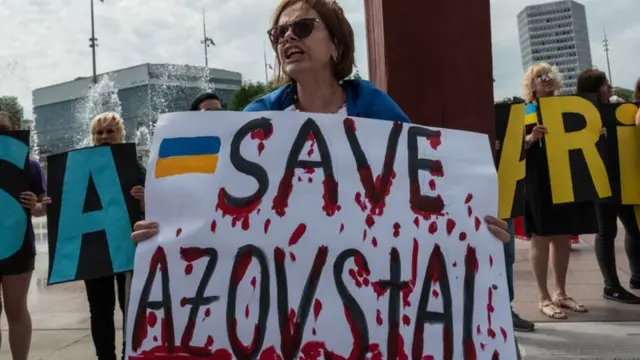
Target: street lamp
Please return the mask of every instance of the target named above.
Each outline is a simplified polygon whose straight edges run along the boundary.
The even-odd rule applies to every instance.
[[[92,49],[93,71],[93,76],[92,80],[95,85],[97,83],[96,62],[96,55],[97,39],[95,36],[94,12],[94,0],[91,0],[91,32],[90,45],[89,45]],[[99,0],[99,1],[104,3],[104,0]]]

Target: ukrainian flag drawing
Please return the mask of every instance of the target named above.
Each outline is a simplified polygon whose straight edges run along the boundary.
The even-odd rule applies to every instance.
[[[162,178],[171,176],[196,173],[209,174],[213,174],[216,170],[221,144],[220,138],[216,136],[205,136],[201,137],[166,138],[161,141],[158,158],[155,169],[155,178]]]
[[[539,123],[538,122],[537,108],[536,103],[530,103],[525,106],[525,126],[535,124]]]

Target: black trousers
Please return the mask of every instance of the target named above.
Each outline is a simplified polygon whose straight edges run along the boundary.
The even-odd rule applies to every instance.
[[[600,202],[596,204],[596,209],[599,232],[596,236],[595,243],[595,250],[598,263],[604,279],[604,284],[606,288],[617,288],[621,287],[617,272],[615,253],[615,238],[618,230],[617,221],[619,217],[625,229],[625,249],[630,266],[632,282],[640,282],[640,230],[635,215],[633,205],[623,205],[614,203]]]
[[[91,333],[98,360],[117,360],[115,349],[115,325],[114,316],[116,301],[116,283],[117,285],[117,299],[124,318],[126,312],[125,305],[125,288],[126,278],[124,273],[108,277],[88,280],[85,280],[86,291],[90,310],[90,317]],[[122,359],[124,359],[124,341],[123,344],[123,350]]]

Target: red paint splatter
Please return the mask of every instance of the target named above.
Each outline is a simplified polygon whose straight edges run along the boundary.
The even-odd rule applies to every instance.
[[[206,253],[204,249],[199,247],[180,247],[179,251],[182,260],[187,262],[190,263],[194,262],[206,256]]]
[[[476,215],[475,220],[475,230],[478,231],[479,231],[481,225],[481,221]]]
[[[264,233],[266,234],[268,233],[271,222],[271,220],[270,219],[266,219],[264,225]]]
[[[383,319],[381,313],[382,312],[378,309],[376,312],[376,322],[378,326],[382,326],[383,324]]]
[[[493,305],[493,289],[489,286],[488,293],[487,313],[488,325],[487,334],[490,338],[495,339],[496,335],[495,331],[492,328],[492,314],[494,313],[495,309]]]
[[[486,349],[486,344],[481,342],[480,345],[482,351],[485,351]]]
[[[419,229],[420,222],[419,218],[420,217],[416,216],[413,221],[413,222],[417,229],[418,227]]]
[[[250,284],[252,287],[255,292],[257,280],[255,275],[251,280],[250,283]]]
[[[189,275],[192,274],[193,270],[193,266],[190,262],[189,264],[186,264],[185,267],[184,271],[185,275]]]
[[[491,255],[489,257],[490,268],[492,268],[493,264],[493,259]]]
[[[305,175],[306,174],[311,175],[315,173],[315,168],[311,167],[307,167],[306,169],[305,167],[303,171]],[[312,135],[311,132],[310,135]]]
[[[258,216],[261,212],[261,208],[258,208],[256,212],[256,213]]]
[[[366,276],[370,276],[371,272],[367,265],[363,256],[359,254],[356,254],[353,259],[354,259],[354,264],[356,265],[357,269],[362,270]]]
[[[355,197],[354,195],[354,200],[359,207],[360,207],[363,212],[367,210],[368,208],[366,204],[363,199],[362,194],[361,192],[356,192]]]
[[[507,336],[508,338],[506,330],[502,327],[500,327],[500,331],[503,337],[505,344],[507,341]]]
[[[434,131],[434,135],[427,137],[427,139],[429,142],[432,149],[437,150],[438,148],[441,144],[441,131]]]
[[[311,177],[308,178],[308,183],[312,183],[313,182],[313,178]]]
[[[292,262],[296,262],[297,259],[294,253],[293,252],[289,252],[289,257]]]
[[[339,231],[339,233],[342,233],[344,230],[344,223],[341,223]]]
[[[180,235],[182,232],[182,228],[178,228],[176,231],[176,237],[180,236]]]
[[[356,131],[355,121],[351,118],[348,118],[348,117],[343,120],[344,127],[346,130],[347,131],[351,133],[355,133]]]
[[[258,360],[282,360],[281,356],[277,351],[274,346],[272,346],[262,351],[260,355]]]
[[[246,304],[245,309],[245,318],[248,319],[250,315],[250,309],[249,304]]]
[[[432,296],[436,299],[438,299],[440,295],[438,291],[435,289],[433,289],[432,292]]]
[[[322,310],[323,306],[322,302],[318,299],[316,299],[314,300],[313,311],[316,322]]]
[[[150,311],[147,316],[147,321],[148,325],[150,328],[154,328],[156,326],[157,322],[157,316],[155,312],[154,311]]]
[[[370,282],[369,278],[365,277],[366,278],[363,278],[362,282],[363,286],[368,287],[369,287],[370,283]]]
[[[233,269],[231,275],[231,280],[233,284],[238,285],[245,275],[248,268],[252,261],[252,257],[249,252],[244,252],[240,254],[237,262],[238,266]],[[278,250],[282,251],[281,247],[275,249]]]
[[[158,342],[158,340],[157,336],[154,335],[153,337],[153,341],[156,342]]]
[[[250,137],[252,140],[256,140],[256,138],[259,142],[257,147],[259,156],[261,155],[265,147],[264,142],[265,141],[267,140],[272,136],[273,132],[273,127],[271,123],[269,123],[266,127],[265,129],[257,129],[252,131]]]
[[[478,323],[476,330],[477,335],[482,335],[482,333],[480,325]]]
[[[296,245],[303,235],[305,234],[307,227],[305,224],[301,223],[297,227],[293,232],[289,240],[288,245],[292,246]]]
[[[430,223],[428,229],[429,233],[433,235],[434,234],[438,231],[438,227],[436,222],[434,221]]]
[[[335,179],[333,175],[326,176],[322,183],[323,185],[323,199],[324,203],[322,209],[328,217],[334,216],[336,212],[341,210],[341,207],[338,203],[338,183]]]
[[[297,179],[300,184],[303,180],[301,176],[298,176]]]
[[[185,307],[187,304],[187,299],[186,297],[182,297],[180,301],[180,305],[181,307]]]
[[[254,212],[257,209],[261,202],[260,198],[256,197],[248,202],[247,206],[240,208],[235,207],[231,205],[226,201],[224,188],[220,188],[218,195],[218,202],[216,206],[216,211],[221,211],[222,217],[231,216],[232,226],[235,227],[238,222],[241,222],[243,230],[247,231],[250,226],[250,214]]]
[[[377,248],[378,244],[376,237],[373,237],[372,240],[372,246],[375,248]]]
[[[447,235],[449,235],[450,236],[454,229],[456,225],[456,223],[453,219],[449,218],[448,220],[447,218],[446,227]]]
[[[440,160],[435,160],[430,170],[429,171],[432,176],[437,177],[444,177],[444,173],[442,164]]]
[[[393,234],[394,238],[395,238],[399,237],[400,233],[400,230],[401,226],[397,221],[393,226],[394,231]]]
[[[212,336],[210,334],[207,338],[207,339],[204,346],[206,348],[211,348],[214,344],[214,340]]]
[[[362,239],[363,243],[366,239],[367,235],[367,230],[365,229],[363,229],[363,234]]]
[[[162,359],[163,360],[176,360],[193,358],[219,360],[232,360],[233,356],[229,350],[225,349],[221,349],[213,350],[207,347],[190,346],[188,350],[179,345],[175,345],[173,351],[170,353],[167,345],[163,343],[162,345],[158,345],[148,350],[144,350],[140,354],[129,356],[128,360]],[[207,343],[214,340],[207,339]]]
[[[430,179],[429,183],[429,187],[431,191],[435,191],[436,189],[436,183],[434,179]]]
[[[411,320],[409,316],[405,314],[404,314],[402,318],[403,325],[408,327],[409,326],[411,325]]]
[[[465,360],[476,360],[477,358],[477,353],[475,345],[473,338],[464,338],[463,341],[463,355]]]
[[[212,233],[215,233],[217,227],[217,223],[215,219],[211,222],[211,224],[210,229]]]
[[[467,206],[467,209],[468,217],[471,217],[473,214],[472,208],[471,206]]]
[[[375,223],[375,220],[371,214],[368,214],[365,221],[367,226],[371,229]]]
[[[316,142],[316,140],[314,134],[311,132],[308,134],[307,141],[311,142],[310,147],[307,153],[307,156],[310,157],[313,155]]]
[[[206,318],[210,317],[211,313],[211,309],[210,308],[206,308],[205,313],[206,314],[204,314]]]
[[[452,265],[453,267],[457,267],[457,263],[455,260]]]
[[[473,195],[470,193],[468,193],[465,199],[465,204],[469,204],[472,200],[473,199]]]
[[[377,296],[378,302],[379,300],[379,299],[387,293],[387,288],[382,287],[380,281],[375,281],[370,285],[372,285],[372,289]]]
[[[494,350],[494,354],[493,352],[491,360],[499,360],[500,358],[500,354],[498,350]]]
[[[459,235],[459,240],[461,241],[465,241],[467,239],[467,235],[466,232],[461,232]]]

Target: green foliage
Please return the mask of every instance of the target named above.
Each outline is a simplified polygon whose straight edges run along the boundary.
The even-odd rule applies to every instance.
[[[23,108],[20,104],[16,96],[0,96],[0,111],[3,111],[9,113],[12,122],[19,127],[21,122],[23,118],[23,112],[24,112]]]
[[[509,104],[513,104],[524,103],[525,101],[525,100],[517,96],[512,96],[514,97],[508,97],[502,100],[496,102],[496,104],[505,104],[503,103]]]
[[[235,93],[229,106],[229,110],[236,111],[241,111],[249,104],[253,101],[265,95],[275,89],[274,83],[265,84],[261,82],[247,82]]]
[[[632,102],[633,100],[633,91],[628,89],[618,87],[614,87],[614,94],[621,98],[626,102]]]

